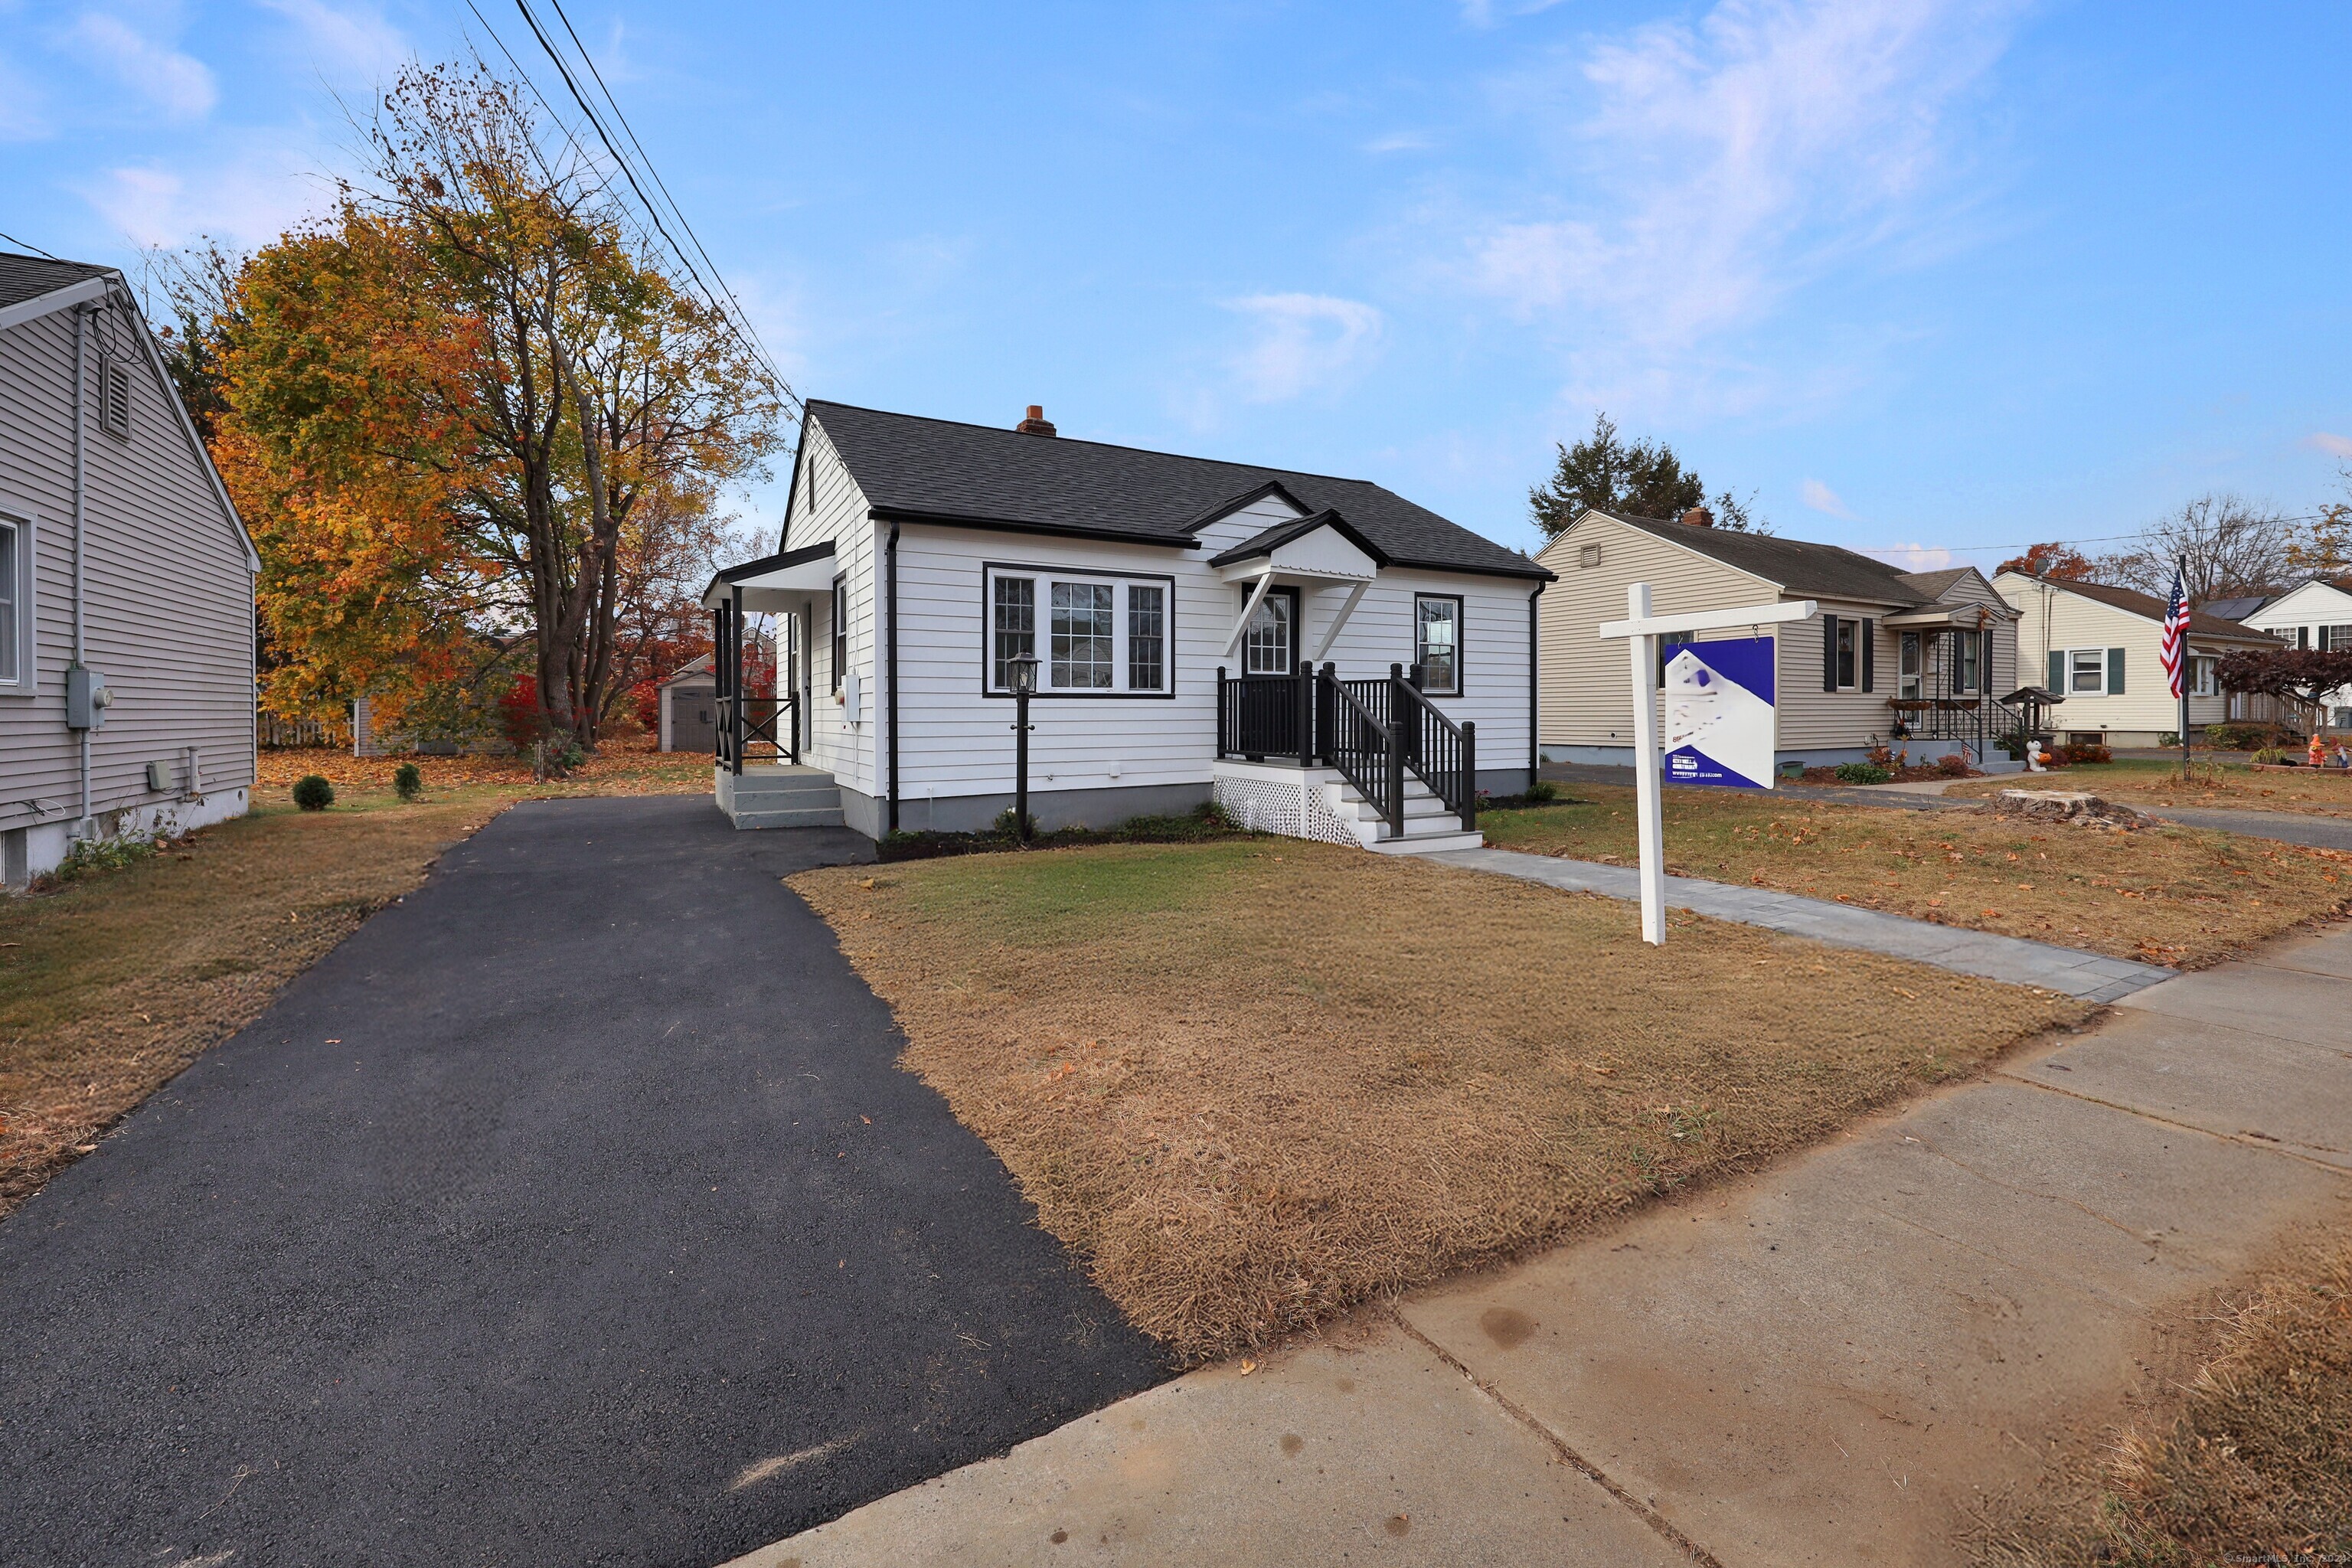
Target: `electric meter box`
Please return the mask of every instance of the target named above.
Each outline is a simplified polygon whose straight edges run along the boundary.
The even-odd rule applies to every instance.
[[[106,709],[111,704],[112,695],[102,674],[87,666],[72,665],[67,669],[67,725],[73,730],[89,731],[103,726]]]

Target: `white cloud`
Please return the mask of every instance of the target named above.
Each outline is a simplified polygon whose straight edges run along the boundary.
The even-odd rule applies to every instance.
[[[1364,143],[1364,151],[1370,153],[1381,154],[1401,152],[1428,150],[1434,145],[1433,140],[1424,133],[1416,132],[1395,132],[1377,137]]]
[[[329,76],[360,78],[373,81],[388,78],[410,52],[404,37],[372,5],[336,6],[322,0],[257,0],[259,5],[290,21],[311,61]]]
[[[2305,437],[2304,444],[2315,449],[2340,458],[2352,458],[2352,437],[2322,431],[2313,433]]]
[[[1566,310],[1600,313],[1625,337],[1654,349],[1684,349],[1765,316],[1781,297],[1842,256],[1898,237],[1920,215],[1948,162],[1948,117],[2005,50],[2019,0],[1723,0],[1696,24],[1663,21],[1553,58],[1507,88],[1505,100],[1539,129],[1559,162],[1555,190],[1528,205],[1557,209],[1490,222],[1470,240],[1473,281],[1527,317]]]
[[[79,16],[66,34],[68,43],[81,58],[109,71],[169,117],[184,120],[200,119],[210,112],[218,97],[212,72],[205,64],[165,42],[145,37],[117,16],[93,12]]]
[[[1938,547],[1928,547],[1916,542],[1885,547],[1867,548],[1865,552],[1885,558],[1899,571],[1909,573],[1929,572],[1946,569],[1953,564],[1954,558],[1950,551]]]
[[[260,137],[242,150],[207,159],[197,172],[188,173],[159,163],[114,167],[81,192],[104,218],[133,244],[142,247],[185,245],[204,234],[247,249],[264,244],[325,205],[330,191],[300,153]]]
[[[1811,509],[1839,518],[1852,520],[1853,514],[1840,496],[1827,485],[1817,479],[1807,478],[1801,483],[1800,492],[1803,504]]]
[[[1458,0],[1465,22],[1475,27],[1486,28],[1496,25],[1497,8],[1494,0]],[[1562,0],[1519,0],[1518,4],[1506,5],[1501,8],[1506,15],[1514,16],[1531,15],[1551,8]]]
[[[1251,318],[1258,328],[1255,342],[1230,361],[1230,367],[1250,401],[1278,402],[1345,383],[1377,353],[1383,328],[1382,313],[1369,304],[1330,296],[1298,293],[1264,294],[1226,301],[1226,307]]]

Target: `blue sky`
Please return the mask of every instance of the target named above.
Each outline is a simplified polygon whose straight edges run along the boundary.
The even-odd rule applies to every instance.
[[[831,5],[566,2],[659,169],[803,394],[1005,426],[1040,401],[1065,434],[1375,479],[1508,544],[1532,546],[1523,494],[1602,406],[1630,433],[1666,437],[1714,486],[1750,491],[1781,533],[1992,563],[1991,546],[2120,535],[2203,489],[2230,487],[2300,512],[2339,492],[2336,468],[2352,451],[2349,164],[2336,114],[2352,7],[2320,5],[2107,5],[1915,0],[1675,5],[1454,0],[1409,5]],[[362,102],[408,53],[446,58],[486,37],[461,1],[224,0],[215,4],[0,0],[0,230],[62,255],[132,264],[139,244],[264,240],[317,203],[349,140],[338,100]],[[523,51],[513,0],[478,0],[498,34]]]

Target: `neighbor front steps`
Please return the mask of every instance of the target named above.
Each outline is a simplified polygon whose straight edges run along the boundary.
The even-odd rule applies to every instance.
[[[718,804],[739,829],[831,826],[845,825],[838,786],[831,773],[808,766],[748,764],[740,777],[724,766],[715,769],[715,791]]]

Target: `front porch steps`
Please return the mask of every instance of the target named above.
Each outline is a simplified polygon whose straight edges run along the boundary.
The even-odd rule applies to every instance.
[[[1392,835],[1378,805],[1363,797],[1352,784],[1336,775],[1337,811],[1342,820],[1357,826],[1359,840],[1367,849],[1384,854],[1427,854],[1481,847],[1485,844],[1482,833],[1463,830],[1459,817],[1449,810],[1419,778],[1408,773],[1405,779],[1404,829],[1402,836]],[[1327,795],[1333,793],[1331,785],[1326,784]]]
[[[1383,854],[1430,854],[1483,847],[1483,834],[1464,829],[1460,821],[1419,778],[1408,773],[1405,779],[1404,831],[1392,836],[1382,813],[1332,768],[1302,768],[1297,763],[1219,759],[1213,770],[1213,791],[1235,821],[1246,827],[1309,839],[1354,843],[1361,847]]]
[[[845,826],[837,782],[829,772],[805,765],[747,763],[740,777],[724,765],[715,769],[715,795],[719,808],[727,813],[737,829],[834,826]]]

